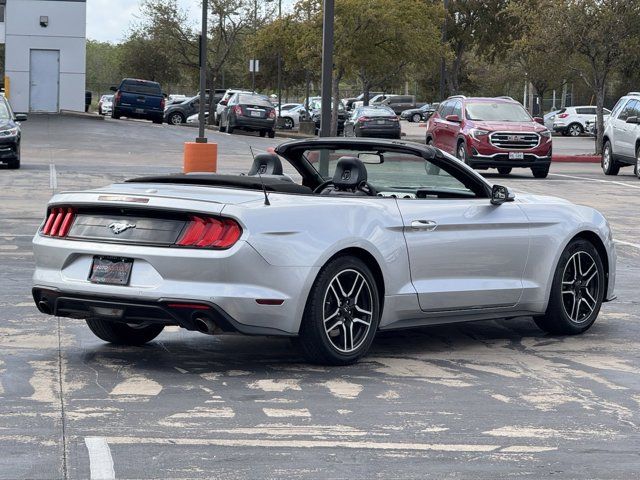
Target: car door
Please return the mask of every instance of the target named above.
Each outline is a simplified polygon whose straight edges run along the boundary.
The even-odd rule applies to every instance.
[[[513,307],[518,304],[523,291],[523,275],[528,257],[530,237],[528,220],[516,202],[507,202],[497,206],[491,204],[488,198],[452,199],[428,198],[397,199],[404,226],[404,234],[408,250],[411,278],[418,295],[420,307],[424,312],[456,311]],[[437,172],[438,181],[444,181],[456,188],[465,189],[464,185],[442,169],[426,169]]]
[[[454,122],[446,120],[446,115],[443,124],[443,142],[445,146],[445,150],[450,153],[456,155],[457,139],[458,133],[460,129],[460,122]],[[455,100],[452,104],[451,109],[447,115],[457,115],[459,119],[461,119],[462,111],[462,104],[460,100]]]
[[[633,158],[635,155],[635,125],[626,123],[627,118],[634,115],[634,112],[638,110],[638,101],[634,99],[630,99],[622,109],[612,125],[614,133],[613,148],[613,152],[618,156],[629,157]]]
[[[442,150],[447,151],[446,136],[447,123],[444,118],[452,111],[453,105],[453,101],[445,101],[440,105],[437,115],[433,117],[432,122],[433,122],[432,137],[434,146]]]

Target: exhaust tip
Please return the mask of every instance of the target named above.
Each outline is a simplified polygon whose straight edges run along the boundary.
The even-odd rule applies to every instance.
[[[202,332],[200,333],[208,334],[212,335],[220,332],[221,330],[215,323],[212,319],[204,316],[198,316],[194,315],[193,320],[194,325],[197,331]]]
[[[40,300],[37,304],[38,309],[43,313],[51,315],[52,314],[52,310],[50,304],[45,300]]]

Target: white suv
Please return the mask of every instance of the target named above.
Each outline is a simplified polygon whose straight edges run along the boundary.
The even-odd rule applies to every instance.
[[[586,131],[587,122],[595,122],[596,116],[596,106],[575,106],[563,108],[556,114],[553,120],[553,131],[562,133],[563,135],[578,136]],[[604,115],[610,114],[610,110],[604,109]]]
[[[634,165],[634,174],[640,178],[640,92],[630,92],[616,103],[604,128],[601,165],[605,175],[617,175],[621,167]]]

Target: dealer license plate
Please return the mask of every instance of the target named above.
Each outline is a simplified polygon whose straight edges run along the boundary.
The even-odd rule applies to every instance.
[[[262,112],[258,111],[251,111],[250,114],[253,117],[260,117],[262,116]]]
[[[144,114],[145,112],[145,110],[141,108],[136,108],[135,111],[135,113],[140,114]]]
[[[524,153],[522,152],[509,152],[509,157],[507,157],[511,160],[523,160],[524,158]]]
[[[128,285],[130,278],[133,263],[133,259],[116,257],[94,256],[89,277],[89,281],[93,283],[103,284],[124,285]]]

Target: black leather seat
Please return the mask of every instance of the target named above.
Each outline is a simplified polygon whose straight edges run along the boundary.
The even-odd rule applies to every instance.
[[[283,169],[281,161],[277,155],[268,153],[263,153],[255,156],[252,166],[248,173],[249,176],[266,175],[283,176]]]
[[[359,189],[367,179],[367,171],[363,162],[356,157],[344,156],[338,160],[332,181],[332,186],[323,191],[322,194],[331,195],[369,195],[364,191]]]

